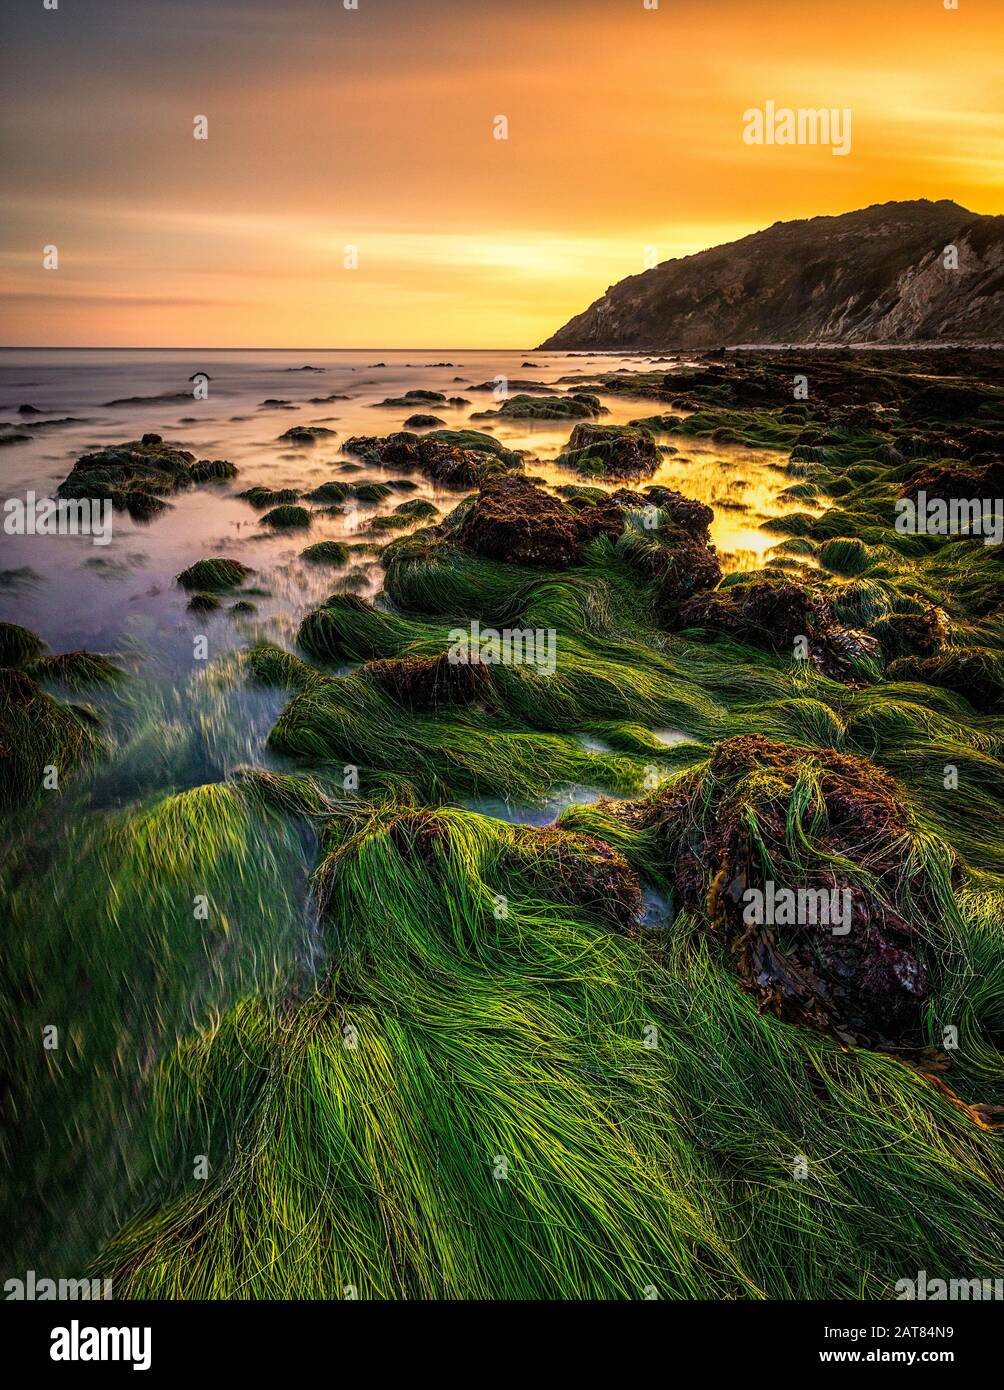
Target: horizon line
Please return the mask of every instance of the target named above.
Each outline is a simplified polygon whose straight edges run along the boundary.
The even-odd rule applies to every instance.
[[[111,346],[105,345],[5,345],[0,345],[0,351],[150,351],[207,352],[262,351],[299,353],[322,352],[372,352],[376,353],[407,352],[523,352],[528,354],[544,350],[536,347],[512,346],[477,347],[458,345],[451,347],[423,347],[419,346],[389,347],[281,347],[265,346],[241,347],[230,345],[215,347],[200,345],[169,346],[165,345],[140,346],[126,345]],[[609,351],[623,351],[620,349],[609,349]]]

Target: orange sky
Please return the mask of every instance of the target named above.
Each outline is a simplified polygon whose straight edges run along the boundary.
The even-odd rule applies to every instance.
[[[649,246],[661,261],[734,238],[781,219],[839,212],[894,198],[953,198],[977,212],[1004,213],[1004,4],[999,0],[964,0],[947,12],[942,1],[660,0],[656,11],[632,0],[363,0],[346,12],[340,0],[92,0],[84,7],[65,2],[53,13],[34,3],[7,21],[0,59],[0,132],[7,198],[0,248],[3,295],[0,342],[19,345],[531,347],[620,278],[643,269]],[[743,111],[771,99],[779,105],[852,108],[854,146],[845,159],[824,148],[751,147],[742,142]],[[42,246],[58,245],[60,269],[42,270]],[[492,139],[493,116],[508,116],[510,139]],[[208,116],[209,140],[192,139],[194,116]],[[358,269],[342,266],[349,245],[358,247]]]

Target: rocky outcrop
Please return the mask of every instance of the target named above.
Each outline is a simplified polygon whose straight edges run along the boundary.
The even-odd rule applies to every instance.
[[[606,477],[639,479],[649,477],[658,469],[660,454],[653,436],[647,430],[628,426],[584,423],[574,428],[566,449],[556,460],[558,464],[572,468],[585,477]]]
[[[578,510],[520,476],[514,475],[486,482],[463,519],[457,542],[463,548],[490,559],[548,569],[563,569],[580,561],[585,546],[602,534],[615,538],[623,532],[625,523],[622,510],[609,502],[590,505]]]
[[[977,215],[948,200],[885,203],[837,216],[780,223],[736,241],[669,262],[621,281],[541,345],[551,349],[696,348],[753,343],[992,342],[1004,338],[1004,217]],[[958,269],[948,266],[947,246],[956,248]]]
[[[66,499],[109,499],[117,509],[126,509],[136,516],[149,515],[165,507],[164,496],[193,485],[228,479],[236,475],[237,467],[227,460],[197,460],[192,453],[164,441],[160,435],[148,432],[139,440],[106,447],[78,458],[71,473],[58,485],[57,496]]]

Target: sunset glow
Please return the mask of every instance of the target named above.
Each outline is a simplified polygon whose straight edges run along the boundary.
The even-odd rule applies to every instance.
[[[620,278],[644,269],[651,247],[660,261],[733,239],[778,220],[839,213],[887,199],[950,198],[979,213],[1004,213],[1004,8],[987,0],[966,0],[953,12],[937,0],[834,4],[820,10],[788,0],[767,6],[751,0],[665,0],[653,11],[637,0],[572,0],[552,6],[363,0],[354,12],[331,0],[297,6],[295,23],[280,4],[166,0],[138,5],[98,0],[84,8],[31,6],[5,21],[3,144],[8,206],[0,246],[5,291],[1,340],[11,345],[398,346],[532,346]],[[841,160],[821,148],[751,148],[742,141],[742,112],[765,101],[853,111],[853,149]],[[59,271],[42,269],[42,247],[58,246]],[[207,116],[209,139],[192,139],[195,116]],[[492,120],[505,114],[510,138],[493,139]]]

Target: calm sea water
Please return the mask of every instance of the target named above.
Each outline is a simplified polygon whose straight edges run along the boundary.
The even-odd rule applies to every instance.
[[[372,352],[4,350],[0,352],[0,420],[31,429],[32,441],[0,449],[0,496],[50,495],[82,452],[154,431],[203,458],[228,458],[241,469],[237,480],[176,494],[170,509],[143,525],[117,512],[112,542],[100,548],[87,537],[0,536],[0,617],[37,630],[54,652],[79,648],[115,653],[130,648],[144,650],[165,674],[190,670],[192,632],[209,629],[216,652],[247,643],[249,626],[221,613],[196,617],[186,611],[186,596],[174,582],[179,571],[201,557],[226,554],[255,568],[254,585],[268,591],[252,624],[255,635],[288,642],[300,619],[332,590],[334,573],[309,566],[297,557],[306,544],[323,539],[364,540],[370,517],[399,503],[401,494],[345,517],[316,517],[310,532],[279,536],[260,526],[257,512],[235,495],[252,484],[309,488],[328,478],[395,476],[395,471],[366,466],[365,473],[342,475],[341,441],[354,434],[382,434],[401,428],[408,414],[428,409],[454,428],[465,426],[472,412],[496,407],[490,393],[469,388],[497,377],[552,383],[569,374],[649,367],[651,359],[538,355],[530,367],[522,352]],[[677,437],[678,456],[667,457],[654,480],[711,503],[717,512],[713,535],[730,568],[754,565],[776,539],[759,530],[760,519],[785,509],[774,500],[786,483],[775,453],[701,444]],[[552,462],[567,442],[572,422],[474,421],[510,446],[533,452],[527,471],[556,483],[576,480]],[[391,408],[377,404],[415,387],[466,397],[471,405]],[[320,424],[337,431],[328,441],[309,448],[289,447],[277,438],[293,424]],[[652,401],[606,397],[607,421],[620,422],[659,411]],[[375,596],[382,575],[375,557],[354,558],[354,591]],[[429,496],[445,513],[462,497],[411,475],[420,486],[411,496]],[[193,398],[190,376],[204,371],[210,378],[206,400]],[[47,413],[20,417],[21,403]],[[289,402],[281,408],[263,406],[268,398]]]

